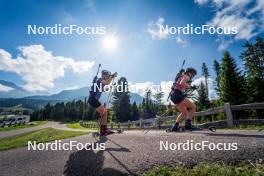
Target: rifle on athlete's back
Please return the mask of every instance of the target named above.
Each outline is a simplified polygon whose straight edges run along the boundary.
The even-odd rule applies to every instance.
[[[171,90],[167,99],[167,101],[168,101],[172,93],[174,88],[177,81],[182,75],[185,71],[183,68],[184,64],[185,64],[185,60],[183,60],[183,63],[182,63],[180,71],[176,74],[176,76],[174,80],[174,82],[171,88]]]

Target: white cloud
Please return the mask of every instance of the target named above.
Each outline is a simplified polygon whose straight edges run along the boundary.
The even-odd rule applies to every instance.
[[[76,85],[74,86],[72,86],[64,88],[63,90],[73,90],[81,88],[80,87]]]
[[[153,22],[149,22],[147,30],[148,33],[151,34],[152,38],[159,38],[157,39],[167,38],[169,34],[168,31],[164,30],[160,30],[163,26],[164,25],[164,21],[165,21],[163,17],[158,17],[157,21],[155,23]]]
[[[236,16],[238,15],[233,14],[231,15],[223,14],[220,12],[218,12],[214,18],[209,24],[213,26],[218,27],[229,28],[236,27],[238,32],[234,37],[238,40],[240,39],[244,39],[248,40],[257,34],[258,33],[254,32],[256,30],[255,21],[254,19],[250,19],[246,17]]]
[[[11,54],[4,50],[0,48],[0,70],[15,73],[21,76],[21,78],[27,83],[23,87],[29,91],[41,91],[45,90],[49,88],[53,88],[55,79],[59,78],[64,76],[66,69],[72,70],[74,74],[75,73],[80,74],[90,70],[94,64],[94,61],[76,61],[72,58],[66,58],[62,56],[54,56],[51,51],[46,51],[42,45],[31,45],[29,46],[23,46],[18,48],[21,53],[16,58],[12,58]]]
[[[150,34],[153,39],[164,39],[168,37],[169,36],[169,32],[167,28],[166,28],[164,23],[165,19],[162,17],[158,17],[157,21],[155,23],[151,21],[148,24],[147,32]],[[183,47],[187,46],[188,42],[180,36],[176,36],[176,43],[179,45]]]
[[[95,5],[96,1],[94,0],[85,0],[85,5],[88,7],[91,12],[95,14],[97,10]]]
[[[0,92],[8,92],[12,90],[13,90],[13,88],[0,84]]]
[[[227,40],[224,38],[220,38],[215,41],[219,42],[218,49],[220,51],[225,49],[234,41],[232,40]]]
[[[257,0],[255,1],[249,0],[199,0],[194,0],[195,3],[202,5],[208,4],[214,8],[215,8],[215,16],[207,23],[215,27],[222,27],[226,28],[231,27],[236,27],[238,32],[232,38],[227,40],[226,38],[222,37],[218,41],[220,44],[219,49],[225,49],[231,43],[236,40],[248,40],[262,32],[263,32],[264,28],[264,0]]]
[[[176,36],[176,43],[183,47],[187,46],[188,43],[187,40],[184,39],[179,36]]]
[[[76,23],[76,19],[69,13],[64,11],[62,14],[62,16],[64,16],[62,20],[63,24],[71,24],[69,25]],[[60,18],[61,20],[61,17]]]
[[[213,1],[217,8],[221,8],[222,6],[227,0],[213,0]]]
[[[194,2],[200,5],[204,5],[204,4],[208,3],[209,0],[195,0]]]

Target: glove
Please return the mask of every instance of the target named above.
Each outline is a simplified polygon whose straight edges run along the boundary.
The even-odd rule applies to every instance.
[[[116,72],[113,74],[112,75],[113,79],[115,77],[117,77],[117,72]]]
[[[191,86],[191,89],[196,90],[197,88],[197,86],[193,85],[195,86]]]

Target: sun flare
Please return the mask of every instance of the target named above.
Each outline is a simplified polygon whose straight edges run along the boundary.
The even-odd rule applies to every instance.
[[[103,40],[103,47],[108,50],[115,50],[118,46],[118,39],[114,36],[106,36]]]

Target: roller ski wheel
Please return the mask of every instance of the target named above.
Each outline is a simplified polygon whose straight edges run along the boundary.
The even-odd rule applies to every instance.
[[[207,127],[209,128],[205,128],[195,127],[192,129],[187,129],[185,130],[192,131],[207,131],[216,132],[216,127],[212,126]]]
[[[95,139],[96,138],[100,136],[100,133],[98,132],[93,132],[92,135]]]
[[[121,129],[117,129],[116,133],[121,134],[124,132],[124,129],[120,128]]]
[[[208,129],[209,131],[216,132],[216,127],[212,126],[211,125]]]
[[[165,131],[168,133],[169,132],[171,132],[171,128],[167,128]]]

